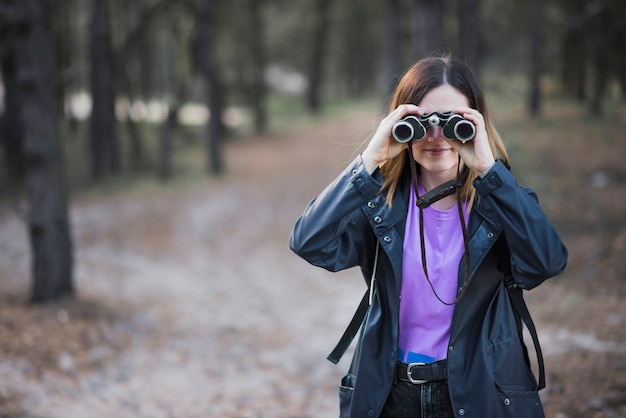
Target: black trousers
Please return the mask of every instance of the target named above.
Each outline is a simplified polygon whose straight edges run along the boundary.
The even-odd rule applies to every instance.
[[[455,418],[451,405],[447,381],[439,381],[429,382],[422,384],[415,384],[402,380],[397,380],[393,385],[382,411],[380,418]]]

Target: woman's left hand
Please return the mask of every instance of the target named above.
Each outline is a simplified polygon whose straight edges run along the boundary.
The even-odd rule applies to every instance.
[[[478,174],[481,178],[485,176],[495,163],[495,159],[489,141],[485,126],[483,115],[476,110],[468,107],[460,107],[452,111],[473,123],[476,129],[476,133],[473,139],[464,143],[457,140],[447,140],[451,145],[459,154],[465,165]]]

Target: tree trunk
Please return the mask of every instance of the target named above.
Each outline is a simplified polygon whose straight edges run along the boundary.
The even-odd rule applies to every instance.
[[[323,75],[325,59],[326,56],[325,51],[330,20],[330,12],[331,0],[316,0],[315,7],[312,18],[314,22],[313,35],[312,37],[313,41],[309,66],[309,83],[307,93],[307,105],[312,114],[317,114],[320,112],[321,104],[321,91],[323,83]]]
[[[587,62],[588,38],[587,34],[588,18],[584,13],[585,7],[585,0],[569,0],[563,4],[564,13],[567,18],[567,24],[564,35],[561,42],[562,55],[561,59],[562,75],[562,81],[566,91],[582,103],[586,98],[587,93],[586,89],[587,81]]]
[[[73,264],[71,235],[67,204],[67,197],[62,170],[62,156],[58,126],[58,104],[56,94],[57,84],[53,38],[46,18],[49,14],[45,6],[46,0],[20,0],[19,5],[24,20],[21,24],[21,31],[16,50],[18,74],[22,104],[22,116],[24,131],[29,211],[29,229],[32,252],[32,264],[33,284],[31,292],[31,302],[44,302],[73,294],[72,268]]]
[[[576,64],[576,97],[578,101],[582,102],[586,100],[587,96],[587,83],[588,73],[586,60],[589,41],[588,41],[580,29],[578,29],[580,33],[580,43],[577,51],[578,57]]]
[[[626,54],[623,50],[622,53],[617,57],[618,61],[618,66],[617,70],[618,78],[621,86],[621,90],[622,100],[626,100]],[[626,44],[626,28],[622,30],[622,31],[618,40],[619,46],[620,44],[622,49]],[[626,17],[623,18],[626,20]]]
[[[147,35],[150,28],[158,17],[169,12],[168,8],[173,6],[177,3],[166,0],[160,0],[146,5],[141,2],[127,2],[124,6],[125,21],[120,23],[129,27],[121,47],[115,56],[117,74],[121,89],[127,96],[130,104],[134,103],[136,99],[141,97],[145,100],[152,98],[155,89],[152,82],[153,76],[153,68],[160,68],[151,61],[155,48],[153,39]],[[131,117],[127,117],[125,124],[127,129],[129,146],[128,161],[129,168],[136,172],[142,171],[150,166],[150,162],[146,155],[143,136],[137,122]],[[168,62],[167,66],[174,65]],[[134,66],[137,71],[132,71]]]
[[[613,0],[609,6],[611,22],[610,37],[611,38],[610,45],[611,50],[610,55],[614,61],[612,65],[612,71],[620,85],[621,91],[622,99],[626,99],[626,10],[623,6],[623,2],[619,0]]]
[[[92,17],[90,29],[91,79],[92,108],[90,122],[90,137],[92,164],[92,177],[97,178],[119,172],[119,150],[116,133],[115,100],[115,92],[113,78],[113,70],[109,16],[108,15],[108,0],[92,0]]]
[[[585,92],[584,88],[585,82],[585,61],[586,57],[585,53],[586,37],[584,37],[579,27],[568,27],[565,35],[561,43],[562,57],[561,66],[562,64],[562,82],[567,92],[582,102],[585,97]]]
[[[481,30],[482,26],[480,22],[480,0],[460,0],[459,15],[459,58],[466,62],[478,78],[480,73],[481,49]]]
[[[443,2],[440,0],[413,0],[413,14],[415,22],[416,32],[414,35],[414,49],[419,59],[432,55],[446,52],[444,32],[443,13]]]
[[[157,168],[158,176],[162,181],[166,181],[172,177],[172,146],[174,134],[178,126],[178,119],[182,105],[187,101],[188,91],[185,80],[181,77],[177,77],[175,81],[178,85],[171,94],[172,97],[169,104],[169,108],[167,116],[161,127],[159,140]]]
[[[380,20],[378,12],[382,10],[386,14],[385,8],[387,1],[380,2],[384,6],[382,7],[376,2],[372,2],[368,0],[352,0],[338,5],[340,15],[345,16],[342,20],[342,24],[337,27],[340,48],[332,48],[333,52],[327,55],[337,54],[337,63],[339,71],[338,78],[344,81],[345,94],[355,97],[362,97],[374,93],[378,93],[376,83],[378,71],[377,66],[371,63],[379,61],[379,50],[384,53],[383,57],[386,61],[388,55],[384,48],[378,48],[376,44],[381,37],[373,30],[363,30],[363,28],[370,28]],[[385,85],[385,93],[389,86]],[[387,83],[393,82],[390,79]],[[388,73],[383,74],[388,77]]]
[[[2,80],[4,87],[4,110],[2,116],[2,131],[1,135],[4,146],[5,163],[8,177],[13,185],[23,182],[25,174],[25,165],[23,155],[24,131],[22,123],[20,96],[17,74],[15,45],[13,39],[9,39],[10,44],[3,45],[3,53],[1,58],[2,70]],[[8,37],[7,31],[2,29],[2,37]]]
[[[208,169],[212,174],[219,175],[224,171],[222,152],[222,140],[224,129],[222,118],[221,82],[216,68],[214,43],[215,34],[213,22],[214,13],[213,2],[209,0],[197,0],[196,25],[197,33],[194,48],[196,62],[205,78],[207,103],[211,117],[207,125],[206,144],[208,158]]]
[[[266,65],[266,57],[264,36],[265,32],[265,23],[261,12],[264,2],[261,0],[249,0],[249,4],[248,8],[250,13],[249,43],[252,61],[252,104],[255,117],[255,129],[257,133],[264,133],[267,128],[267,117],[265,105],[266,96],[267,91],[264,78],[264,74]]]
[[[530,3],[529,20],[530,28],[530,61],[529,84],[529,113],[534,117],[540,116],[541,111],[541,91],[540,80],[543,69],[543,50],[544,34],[545,8],[542,0],[535,0]]]
[[[609,10],[605,8],[592,18],[592,28],[595,28],[595,32],[596,36],[594,40],[593,51],[592,55],[594,72],[593,87],[593,95],[590,102],[590,113],[596,116],[603,116],[604,112],[603,105],[603,100],[606,94],[609,76],[611,71],[609,57],[610,52],[608,47],[609,39],[607,35],[607,30],[610,25],[610,19]]]
[[[171,168],[172,152],[172,134],[176,128],[179,111],[179,107],[175,105],[169,109],[167,116],[161,127],[159,141],[157,170],[159,178],[163,181],[170,179],[172,172]]]
[[[387,0],[386,27],[387,31],[386,44],[386,64],[387,78],[388,82],[386,92],[389,96],[393,94],[400,77],[401,69],[401,36],[400,32],[401,24],[399,0]]]

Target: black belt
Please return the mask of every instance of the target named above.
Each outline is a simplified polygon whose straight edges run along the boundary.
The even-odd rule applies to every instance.
[[[396,377],[400,380],[407,381],[414,384],[422,384],[431,381],[440,381],[447,380],[447,360],[444,359],[436,362],[428,363],[408,363],[397,362],[396,367]]]

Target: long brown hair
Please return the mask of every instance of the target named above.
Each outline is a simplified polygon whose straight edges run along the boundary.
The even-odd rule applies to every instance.
[[[468,100],[470,107],[479,111],[483,116],[489,141],[494,157],[500,159],[508,166],[508,155],[499,134],[490,122],[483,94],[476,78],[470,68],[459,60],[449,57],[433,57],[420,60],[408,69],[398,84],[390,105],[390,111],[402,104],[412,104],[419,105],[426,94],[436,87],[447,84],[459,90]],[[387,191],[386,203],[391,206],[392,200],[408,161],[406,151],[384,163],[380,168],[384,179],[381,191]],[[464,180],[460,190],[461,199],[467,201],[471,207],[475,197],[475,190],[472,183],[478,176],[465,167],[461,176]]]

